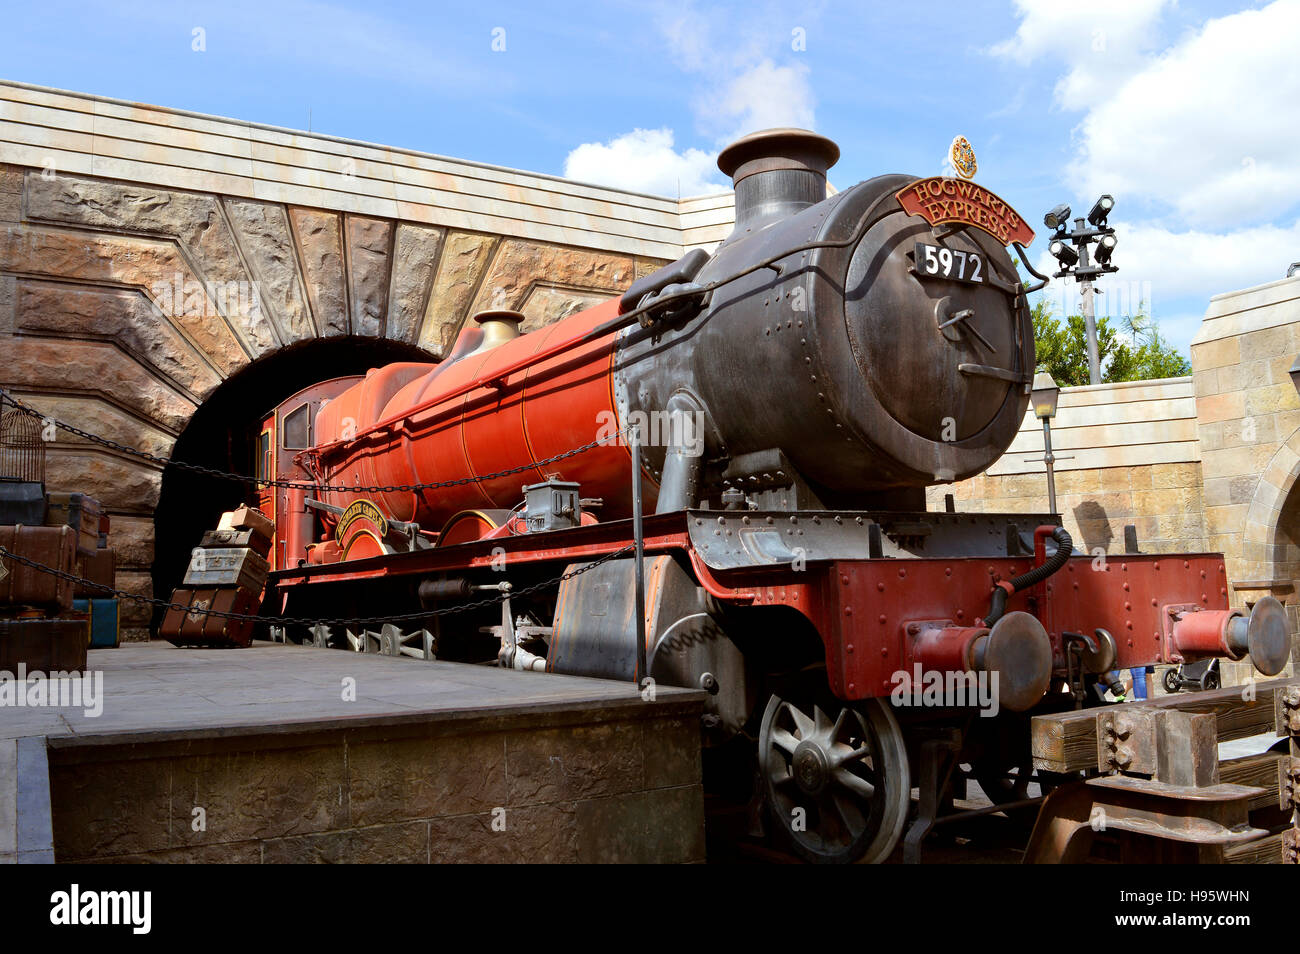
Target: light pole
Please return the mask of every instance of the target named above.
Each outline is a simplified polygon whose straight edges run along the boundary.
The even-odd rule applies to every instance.
[[[1056,495],[1054,476],[1054,464],[1056,459],[1052,450],[1050,430],[1050,419],[1056,415],[1060,389],[1049,372],[1040,372],[1035,375],[1031,389],[1031,401],[1035,415],[1043,422],[1044,442],[1044,460],[1046,467],[1050,513],[1057,514]]]
[[[1069,205],[1058,205],[1044,216],[1044,224],[1055,231],[1048,249],[1062,267],[1055,277],[1060,278],[1073,276],[1081,285],[1082,307],[1086,333],[1089,384],[1101,384],[1094,302],[1094,279],[1104,273],[1118,271],[1117,267],[1109,263],[1117,241],[1113,229],[1105,224],[1114,204],[1114,198],[1107,194],[1099,198],[1089,213],[1086,221],[1082,217],[1074,219],[1074,231],[1065,231],[1071,212]],[[1096,250],[1090,255],[1089,246],[1096,243]]]
[[[1093,283],[1091,279],[1079,280],[1083,315],[1085,322],[1089,376],[1089,384],[1095,385],[1100,383],[1099,349],[1095,319]],[[1089,253],[1086,242],[1079,247],[1079,261],[1081,267],[1087,267],[1089,263]],[[1075,219],[1076,233],[1083,229],[1084,219]]]

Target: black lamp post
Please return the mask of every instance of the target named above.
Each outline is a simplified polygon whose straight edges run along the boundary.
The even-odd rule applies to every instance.
[[[1056,415],[1060,389],[1048,371],[1035,374],[1030,394],[1035,416],[1042,420],[1044,433],[1044,460],[1046,468],[1050,513],[1057,513],[1054,473],[1055,457],[1052,450],[1050,431],[1050,419]]]

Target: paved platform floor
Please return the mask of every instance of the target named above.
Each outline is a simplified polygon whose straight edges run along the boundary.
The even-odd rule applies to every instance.
[[[73,737],[90,744],[97,736],[119,740],[126,734],[156,738],[223,732],[297,730],[309,725],[319,729],[342,721],[399,722],[412,718],[455,718],[497,711],[538,710],[579,706],[644,706],[635,685],[584,677],[505,670],[494,667],[409,659],[264,642],[245,649],[181,649],[160,641],[89,651],[88,671],[103,674],[103,712],[94,718],[79,708],[0,706],[0,740],[40,735],[52,739]],[[657,687],[656,700],[684,699],[700,696],[691,690]],[[344,699],[345,681],[355,680],[355,700]]]

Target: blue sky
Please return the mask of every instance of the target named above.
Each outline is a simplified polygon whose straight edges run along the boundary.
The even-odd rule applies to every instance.
[[[1300,60],[1300,0],[1255,4],[1159,0],[878,3],[598,3],[588,4],[260,2],[141,2],[11,4],[0,41],[0,77],[294,128],[319,132],[667,194],[692,194],[726,185],[711,162],[718,148],[738,134],[772,125],[808,125],[838,141],[844,155],[830,178],[840,188],[882,172],[935,173],[954,134],[970,138],[980,161],[978,181],[1002,195],[1033,222],[1062,200],[1082,215],[1101,191],[1114,192],[1120,242],[1098,311],[1119,313],[1145,300],[1167,337],[1185,352],[1211,295],[1278,278],[1300,255]],[[1030,251],[1044,256],[1043,229]]]

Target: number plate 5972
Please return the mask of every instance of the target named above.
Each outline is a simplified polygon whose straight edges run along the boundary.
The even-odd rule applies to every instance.
[[[931,245],[917,242],[915,246],[915,267],[918,274],[923,277],[933,277],[978,284],[985,282],[984,271],[985,264],[981,254]]]

